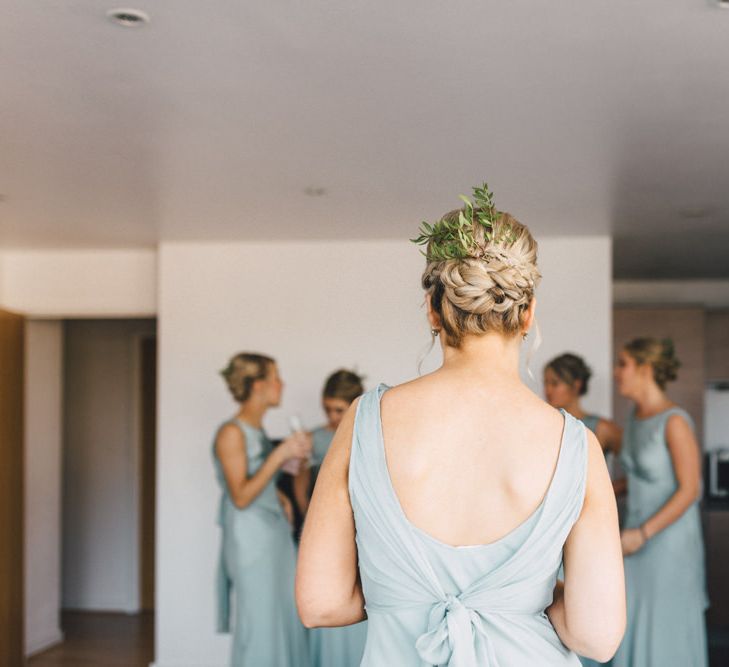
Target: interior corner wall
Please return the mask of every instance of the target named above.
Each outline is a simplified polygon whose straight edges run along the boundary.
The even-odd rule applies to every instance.
[[[25,332],[25,552],[25,653],[30,655],[61,641],[63,637],[60,625],[61,557],[60,553],[62,420],[62,323],[58,321],[27,320]]]
[[[230,637],[214,633],[214,577],[220,537],[214,518],[218,494],[211,461],[211,442],[216,426],[235,411],[218,373],[232,354],[244,350],[265,352],[276,358],[286,385],[282,406],[267,417],[266,429],[275,436],[287,433],[287,416],[297,413],[308,428],[322,422],[318,398],[326,375],[340,366],[354,367],[365,374],[368,388],[380,381],[395,384],[416,376],[419,355],[428,348],[429,336],[419,282],[424,260],[408,241],[374,241],[366,242],[236,243],[163,243],[159,252],[159,361],[156,667],[214,667],[229,664]],[[538,317],[545,341],[530,363],[540,392],[541,365],[552,356],[569,349],[585,356],[595,372],[587,407],[608,415],[611,395],[611,241],[607,236],[540,239],[540,265],[544,278],[538,292]],[[439,361],[436,353],[431,353],[423,366],[426,371]]]

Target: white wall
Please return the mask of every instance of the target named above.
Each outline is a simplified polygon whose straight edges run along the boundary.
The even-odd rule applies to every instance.
[[[13,250],[0,253],[0,306],[36,318],[114,317],[153,317],[156,313],[157,275],[155,250],[116,250],[90,249],[86,250]]]
[[[707,387],[705,394],[704,411],[704,451],[712,451],[718,449],[729,449],[729,390],[720,390],[715,387]]]
[[[235,410],[218,374],[231,354],[245,349],[274,355],[287,384],[282,407],[268,418],[267,429],[274,435],[285,433],[288,414],[299,413],[308,427],[322,420],[318,405],[321,386],[327,373],[341,366],[355,366],[366,374],[368,388],[380,381],[397,383],[415,376],[418,356],[429,340],[418,280],[424,261],[410,242],[255,243],[163,244],[160,249],[159,322],[159,393],[156,665],[164,667],[227,665],[230,638],[214,634],[214,574],[219,536],[214,519],[218,495],[211,464],[211,439],[216,426]],[[610,404],[611,314],[611,246],[608,237],[545,239],[540,244],[540,262],[544,279],[539,294],[539,319],[545,341],[532,364],[538,378],[544,360],[567,349],[584,354],[596,373],[588,407],[606,415]],[[432,355],[428,367],[438,360]]]
[[[137,611],[139,606],[138,442],[138,340],[140,335],[155,333],[155,322],[147,320],[82,320],[67,322],[65,327],[63,560],[62,607],[71,609]]]
[[[62,322],[30,320],[26,322],[25,413],[25,655],[37,652],[63,639],[59,619],[61,583],[60,576],[61,563],[60,544],[62,422]]]

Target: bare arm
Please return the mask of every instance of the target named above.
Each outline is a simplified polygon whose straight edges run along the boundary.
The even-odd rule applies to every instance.
[[[274,449],[259,468],[252,476],[248,477],[246,446],[245,436],[239,428],[232,424],[225,424],[218,433],[215,444],[217,456],[221,463],[228,490],[233,503],[240,509],[247,507],[257,498],[271,480],[285,460],[294,456],[298,453],[299,442],[293,442],[290,438]],[[301,447],[306,448],[303,443]]]
[[[296,599],[301,620],[308,627],[349,625],[365,619],[364,600],[358,575],[357,555],[354,518],[348,491],[349,460],[355,413],[358,401],[354,401],[345,415],[338,429],[318,475],[316,487],[310,503],[300,546],[296,580]]]
[[[617,512],[615,498],[602,451],[595,435],[588,431],[588,466],[585,496],[581,514],[571,531],[564,548],[564,561],[565,581],[555,589],[555,599],[547,611],[549,618],[563,643],[580,655],[603,662],[611,658],[619,645],[625,629],[625,587]]]
[[[672,415],[668,420],[666,427],[666,439],[677,483],[677,490],[662,507],[642,525],[642,529],[630,529],[623,531],[623,551],[628,555],[640,549],[644,543],[680,518],[697,499],[699,494],[701,474],[700,449],[692,429],[686,420],[681,415]]]

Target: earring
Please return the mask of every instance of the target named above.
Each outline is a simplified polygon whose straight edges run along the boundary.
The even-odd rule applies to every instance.
[[[434,328],[430,330],[433,337],[438,337],[440,332],[440,330]]]
[[[522,334],[522,340],[525,341],[527,340],[528,336],[528,332],[526,332]]]

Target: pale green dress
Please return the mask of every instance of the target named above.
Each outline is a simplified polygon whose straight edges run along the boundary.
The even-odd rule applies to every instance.
[[[581,418],[580,421],[582,421],[588,429],[594,433],[596,433],[597,429],[600,419],[600,417],[596,415],[592,415],[588,414]]]
[[[222,540],[217,583],[218,609],[218,632],[228,632],[233,625],[231,667],[310,667],[306,632],[297,615],[294,598],[295,550],[290,527],[278,499],[273,478],[251,505],[243,509],[237,509],[230,498],[222,467],[213,447],[214,462],[221,492],[218,521],[222,528]],[[262,430],[254,428],[239,420],[231,420],[246,437],[248,476],[256,472],[272,450],[272,445]],[[231,596],[233,600],[231,622]]]
[[[352,625],[333,628],[315,628],[310,631],[309,642],[312,667],[358,667],[362,659],[367,632],[367,621]],[[315,481],[320,467],[333,439],[334,432],[323,426],[312,431],[312,477]]]
[[[679,519],[649,540],[638,552],[624,559],[627,597],[627,627],[625,636],[613,661],[614,667],[705,667],[708,663],[704,612],[707,606],[704,563],[704,550],[698,500]],[[637,528],[658,511],[677,490],[677,482],[665,435],[667,420],[674,415],[680,415],[693,427],[692,418],[681,408],[672,408],[650,418],[638,419],[631,413],[624,434],[620,460],[627,474],[628,490],[626,528]]]
[[[437,665],[452,667],[579,667],[579,658],[562,644],[544,611],[551,603],[564,543],[582,508],[586,481],[587,447],[584,425],[563,411],[565,426],[555,473],[539,509],[505,537],[486,545],[453,547],[436,540],[410,523],[402,510],[390,480],[385,457],[380,418],[380,400],[387,387],[383,384],[363,395],[357,409],[350,461],[349,488],[355,521],[360,573],[368,617],[368,634],[362,663],[363,667],[421,667]]]

